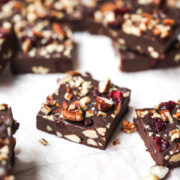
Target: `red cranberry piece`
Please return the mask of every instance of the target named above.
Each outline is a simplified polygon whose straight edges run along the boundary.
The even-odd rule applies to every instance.
[[[164,124],[161,118],[153,118],[152,121],[152,128],[156,133],[160,132],[163,128]]]
[[[117,90],[114,90],[110,92],[109,95],[110,98],[117,103],[121,102],[123,94],[121,91]]]
[[[169,145],[169,142],[166,140],[160,137],[153,137],[153,142],[154,142],[156,146],[155,147],[156,151],[159,153],[166,149]]]
[[[7,33],[6,29],[0,27],[0,38],[5,38],[5,37]]]
[[[130,12],[130,9],[125,7],[120,7],[122,8],[116,8],[114,11],[114,12],[116,16],[120,15],[124,15],[126,13]]]
[[[87,126],[92,126],[93,124],[93,120],[91,119],[87,119],[84,121],[84,125]]]
[[[175,107],[176,103],[173,101],[169,101],[167,102],[163,102],[160,104],[159,105],[159,110],[171,110]]]
[[[108,26],[111,28],[116,30],[121,28],[121,24],[120,20],[116,19],[116,20],[108,23]]]

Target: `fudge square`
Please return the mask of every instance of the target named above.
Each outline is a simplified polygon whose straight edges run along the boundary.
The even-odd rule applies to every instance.
[[[83,75],[77,72],[71,72],[63,79],[59,80],[59,88],[52,96],[48,96],[45,104],[43,104],[37,116],[37,128],[44,131],[80,144],[82,144],[94,147],[101,149],[105,149],[107,144],[123,116],[128,110],[128,104],[130,100],[130,90],[126,88],[121,88],[111,83],[109,79],[100,82],[93,79],[91,75],[87,73]]]
[[[72,38],[72,33],[69,27],[65,25],[62,25],[58,23],[51,23],[46,20],[42,20],[35,23],[30,23],[22,18],[14,23],[15,32],[17,36],[19,43],[19,49],[16,55],[11,64],[11,68],[13,73],[39,73],[43,74],[46,73],[50,73],[65,72],[73,69],[73,59],[75,48]]]
[[[135,114],[134,121],[138,131],[152,157],[156,163],[156,164],[165,166],[174,167],[180,166],[180,101],[176,102],[172,101],[168,101],[170,102],[164,102],[153,108],[143,109],[137,109]]]
[[[12,165],[14,161],[14,150],[16,142],[16,140],[17,139],[13,138],[13,135],[19,127],[19,123],[16,122],[13,118],[11,108],[7,107],[9,106],[5,104],[0,104],[0,179],[12,179],[14,178],[10,175],[11,173],[11,171]]]

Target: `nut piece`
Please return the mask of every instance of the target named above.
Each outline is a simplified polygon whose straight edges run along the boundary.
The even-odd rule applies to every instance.
[[[94,139],[99,137],[98,136],[95,130],[84,130],[82,133],[87,137]]]
[[[80,99],[80,105],[83,110],[86,110],[87,108],[87,103],[88,105],[91,101],[91,99],[87,96]]]
[[[114,140],[112,144],[115,145],[120,144],[120,143],[119,139],[115,139],[117,140]]]
[[[172,156],[171,157],[169,161],[170,162],[176,162],[180,161],[180,153],[179,153],[177,154],[176,154]]]
[[[63,29],[59,24],[55,23],[53,23],[52,27],[55,32],[59,35],[61,35],[59,36],[63,38],[61,39],[64,39],[66,35]]]
[[[148,176],[147,175],[144,179],[143,177],[143,180],[159,180],[159,179],[156,175],[152,174]]]
[[[122,126],[123,133],[124,132],[130,134],[128,133],[132,133],[136,131],[136,128],[134,124],[129,122],[125,120],[124,119]]]
[[[44,145],[46,145],[44,146],[48,145],[48,142],[43,138],[42,138],[38,140],[40,141],[39,142]]]
[[[47,115],[52,111],[52,107],[51,109],[48,105],[45,104],[42,104],[40,111]]]
[[[175,21],[172,19],[167,18],[162,20],[164,21],[162,22],[164,25],[171,26],[175,24]]]
[[[30,39],[26,39],[22,44],[22,49],[25,54],[27,54],[31,47],[31,40]]]
[[[104,111],[105,112],[112,108],[113,104],[113,101],[106,98],[97,96],[96,99],[96,105],[100,111]]]
[[[92,110],[87,110],[89,111],[86,111],[85,117],[88,118],[94,116],[94,114]]]
[[[77,135],[73,134],[71,135],[64,135],[66,136],[63,136],[71,141],[75,142],[76,143],[80,143],[81,141],[81,140]]]
[[[178,112],[172,116],[178,120],[180,120],[180,112]]]
[[[106,128],[98,128],[96,129],[98,133],[99,134],[102,136],[105,136],[106,134]]]
[[[150,173],[156,175],[158,178],[163,179],[168,173],[169,172],[169,168],[162,166],[155,165],[156,166],[152,166],[150,169]]]
[[[109,86],[111,82],[110,79],[107,79],[104,81],[99,82],[98,89],[98,90],[100,93],[104,93],[108,92]]]
[[[46,102],[47,104],[51,106],[55,105],[56,103],[56,102],[52,96],[50,94],[48,97],[47,95]]]
[[[7,110],[8,109],[8,105],[6,104],[0,104],[0,110]]]
[[[83,119],[83,114],[81,110],[70,111],[63,109],[65,110],[62,110],[63,119],[73,121],[82,121]]]
[[[180,133],[179,129],[176,129],[170,132],[171,140],[171,141],[175,141],[173,140],[180,138]]]
[[[98,146],[96,142],[92,139],[87,139],[87,144],[90,145],[94,146]]]

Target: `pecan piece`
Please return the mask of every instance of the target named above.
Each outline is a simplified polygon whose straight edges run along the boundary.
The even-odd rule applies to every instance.
[[[48,97],[47,95],[46,102],[47,104],[51,106],[55,105],[56,103],[56,102],[53,97],[49,95]]]
[[[81,110],[70,111],[66,110],[62,110],[63,119],[73,121],[82,121],[83,119],[83,114]]]
[[[107,111],[112,108],[113,104],[113,101],[106,98],[97,96],[96,99],[96,105],[100,111],[106,112]]]
[[[67,37],[66,36],[65,32],[61,26],[57,23],[53,23],[52,27],[55,32],[63,38]]]
[[[26,39],[22,44],[22,49],[25,54],[27,54],[31,47],[31,40],[30,39]]]
[[[122,126],[123,133],[124,132],[129,134],[130,133],[132,133],[136,131],[136,128],[134,124],[129,122],[126,120],[124,120]]]
[[[105,3],[101,6],[101,11],[105,12],[108,11],[114,11],[116,7],[117,6],[113,3],[109,2]]]
[[[175,24],[175,21],[172,19],[167,18],[162,20],[164,21],[162,22],[164,25],[171,26]]]

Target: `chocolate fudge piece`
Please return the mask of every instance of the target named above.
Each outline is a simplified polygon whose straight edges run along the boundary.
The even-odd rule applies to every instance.
[[[177,44],[169,51],[164,59],[154,59],[146,55],[143,55],[133,51],[131,51],[125,46],[118,44],[115,45],[113,44],[115,47],[116,52],[118,56],[120,59],[120,70],[126,72],[134,72],[148,70],[153,69],[168,68],[172,67],[176,67],[180,66],[180,44]]]
[[[11,171],[12,165],[14,161],[14,150],[16,141],[14,137],[13,139],[13,135],[19,127],[19,123],[16,122],[13,118],[11,108],[8,108],[8,105],[4,104],[1,104],[0,107],[0,179],[6,179],[10,174],[11,176]]]
[[[101,33],[110,36],[115,42],[120,40],[124,42],[129,49],[139,52],[139,53],[148,55],[156,59],[165,57],[165,51],[173,35],[178,29],[180,25],[176,21],[177,18],[171,15],[172,10],[167,12],[161,11],[154,13],[147,12],[143,9],[137,9],[136,6],[134,7],[131,1],[126,1],[121,4],[110,2],[103,3],[102,5],[93,11],[92,17],[89,21],[88,27],[91,27],[92,23],[93,22],[99,26],[102,26]]]
[[[52,25],[49,21],[43,20],[38,21],[34,24],[28,22],[22,18],[22,19],[16,22],[14,27],[20,46],[18,51],[15,57],[11,63],[11,68],[13,73],[50,73],[65,72],[73,69],[73,61],[76,59],[73,59],[75,48],[72,38],[72,33],[70,29],[67,25],[62,25],[58,23],[52,23]]]
[[[84,30],[85,19],[84,18],[84,8],[81,0],[34,0],[27,0],[25,10],[26,10],[25,15],[26,16],[28,21],[33,22],[39,19],[48,19],[51,21],[62,22],[66,23],[75,31],[79,31]]]
[[[152,157],[156,163],[156,164],[164,166],[175,167],[180,166],[180,102],[179,100],[176,104],[174,101],[164,102],[153,108],[137,109],[134,117],[134,121],[137,127],[137,129],[146,146]]]
[[[16,39],[12,30],[11,24],[9,22],[5,21],[1,23],[0,24],[0,73],[4,70],[6,66],[9,61],[13,56],[16,49]]]
[[[80,144],[82,144],[94,147],[101,149],[105,149],[111,137],[122,118],[128,109],[128,105],[130,98],[130,90],[125,88],[121,88],[115,85],[113,85],[109,79],[101,82],[94,80],[90,74],[83,75],[77,72],[72,72],[63,79],[59,80],[59,88],[52,96],[48,96],[45,104],[43,104],[37,116],[37,128],[44,131]]]

